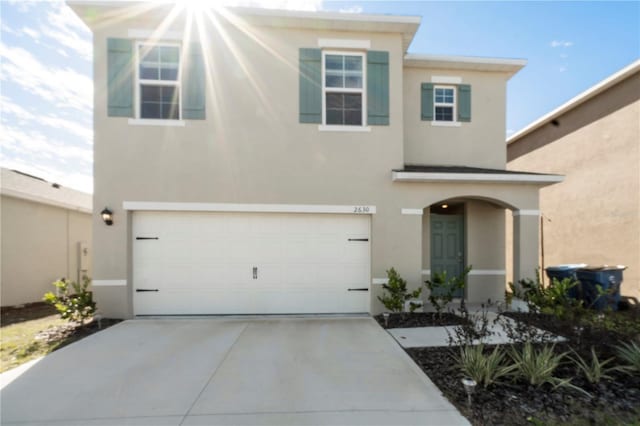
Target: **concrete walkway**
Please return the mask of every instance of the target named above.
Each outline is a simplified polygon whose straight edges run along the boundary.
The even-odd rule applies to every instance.
[[[423,347],[438,347],[449,346],[449,335],[455,337],[454,330],[456,326],[443,326],[441,327],[393,328],[387,330],[397,341],[401,346],[406,348]],[[490,335],[480,340],[473,341],[475,345],[482,343],[490,345],[513,343],[509,338],[505,329],[501,323],[494,322],[499,315],[494,312],[487,312],[488,328]],[[547,332],[538,329],[541,336],[544,332],[547,341],[557,342],[567,340],[559,336],[554,336]],[[503,316],[502,320],[514,325],[517,324],[515,320]]]
[[[385,331],[370,318],[345,318],[193,319],[154,319],[126,321],[48,355],[4,387],[1,392],[1,424],[6,425],[222,425],[286,425],[350,425],[460,425],[468,423]]]

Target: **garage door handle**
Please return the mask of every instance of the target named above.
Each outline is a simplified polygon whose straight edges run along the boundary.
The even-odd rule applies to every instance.
[[[160,238],[156,237],[136,237],[136,240],[157,240]]]
[[[367,288],[349,288],[348,291],[369,291],[369,289]]]
[[[357,241],[366,242],[370,240],[367,238],[349,238],[348,241]]]
[[[160,290],[156,289],[136,289],[136,292],[157,292]]]

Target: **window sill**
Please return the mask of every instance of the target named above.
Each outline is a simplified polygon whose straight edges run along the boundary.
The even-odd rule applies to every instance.
[[[174,120],[152,119],[135,119],[131,118],[127,121],[129,125],[157,126],[164,126],[183,127],[186,125],[186,121],[182,120]]]
[[[332,125],[319,125],[318,128],[319,131],[347,132],[371,132],[371,127],[367,126],[354,126]]]
[[[457,122],[437,121],[432,121],[431,124],[432,126],[449,127],[459,127],[461,126],[461,122]]]

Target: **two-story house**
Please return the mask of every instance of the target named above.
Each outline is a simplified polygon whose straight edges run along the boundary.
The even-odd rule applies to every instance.
[[[516,277],[532,277],[538,264],[538,188],[561,180],[560,176],[506,171],[505,97],[507,81],[526,64],[524,60],[417,55],[406,53],[420,23],[419,17],[215,8],[210,9],[142,3],[99,4],[70,0],[69,4],[94,33],[94,211],[113,211],[111,226],[94,215],[94,293],[102,314],[114,317],[172,314],[376,313],[383,309],[377,299],[388,268],[393,267],[415,288],[434,271],[460,272],[464,265],[473,265],[464,297],[471,302],[502,299],[505,286],[505,211],[514,216],[513,265]]]

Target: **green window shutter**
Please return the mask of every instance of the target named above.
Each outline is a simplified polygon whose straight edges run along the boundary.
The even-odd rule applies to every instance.
[[[421,83],[421,120],[426,121],[432,121],[434,118],[434,85],[431,83]]]
[[[201,120],[206,118],[205,107],[206,109],[206,92],[205,69],[202,49],[200,43],[190,43],[187,51],[183,57],[187,59],[183,67],[182,80],[182,119]]]
[[[389,53],[386,51],[367,51],[367,124],[372,125],[389,125]]]
[[[321,64],[322,56],[320,49],[310,48],[301,48],[299,51],[299,123],[316,123],[320,124],[322,121],[322,68]]]
[[[128,39],[121,39],[109,38],[107,41],[107,69],[108,85],[107,89],[108,107],[108,116],[119,117],[133,117],[133,110],[134,77],[133,74],[134,69],[133,56],[133,41]]]
[[[458,85],[458,121],[463,122],[471,122],[471,85]]]

